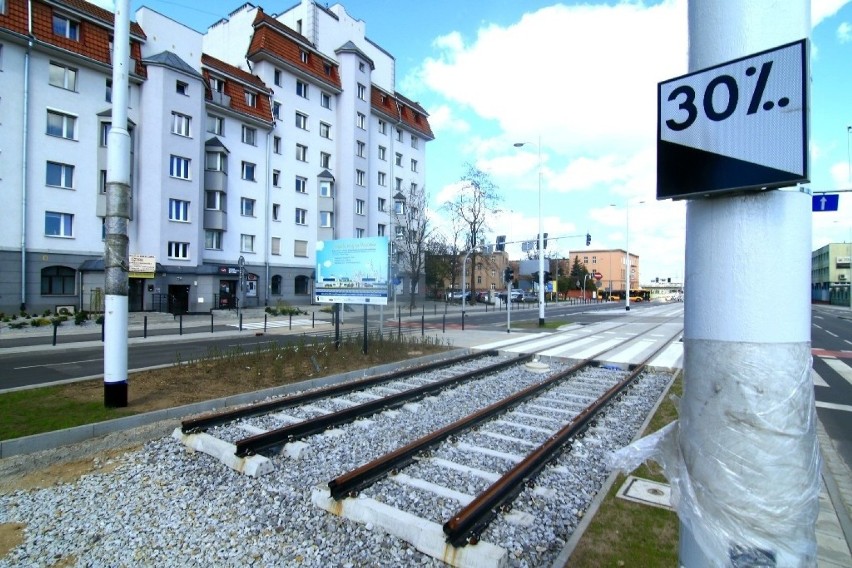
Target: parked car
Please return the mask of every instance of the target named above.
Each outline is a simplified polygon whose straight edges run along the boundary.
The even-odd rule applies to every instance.
[[[538,295],[532,292],[524,292],[520,301],[524,303],[537,303],[538,301]]]
[[[446,298],[448,302],[462,302],[462,294],[461,290],[452,290],[447,293]],[[464,294],[465,299],[466,303],[471,301],[471,292],[467,289]]]

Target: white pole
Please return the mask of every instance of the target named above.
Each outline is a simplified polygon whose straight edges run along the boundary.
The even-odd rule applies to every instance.
[[[541,138],[539,135],[538,144],[538,204],[539,208],[538,215],[538,227],[539,231],[538,238],[538,271],[539,291],[538,295],[539,307],[539,327],[544,327],[545,323],[544,277],[544,252],[543,235],[542,212],[542,173],[541,150]]]
[[[128,403],[128,374],[127,370],[128,352],[127,332],[128,326],[128,248],[127,224],[130,216],[131,187],[130,182],[130,138],[127,128],[127,111],[128,105],[130,36],[129,31],[129,0],[117,0],[114,18],[114,45],[112,79],[112,121],[107,142],[108,156],[104,268],[105,272],[104,337],[104,402],[106,407],[126,407]]]
[[[685,266],[684,393],[680,406],[677,443],[683,469],[673,483],[681,498],[677,509],[681,520],[680,565],[691,567],[720,566],[807,566],[816,564],[815,527],[818,511],[820,461],[816,438],[810,343],[811,308],[809,303],[811,224],[810,197],[802,191],[764,191],[687,201]],[[747,2],[721,2],[717,0],[688,0],[690,72],[810,36],[809,0],[751,0]],[[756,277],[773,283],[759,294],[750,293]],[[720,293],[719,283],[726,282],[726,293]],[[734,79],[748,86],[746,76]]]
[[[626,202],[625,206],[626,212],[626,242],[625,246],[626,258],[626,278],[625,301],[625,310],[630,311],[630,264],[629,241],[629,202]]]

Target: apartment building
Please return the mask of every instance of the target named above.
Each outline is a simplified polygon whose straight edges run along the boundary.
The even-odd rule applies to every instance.
[[[850,290],[852,286],[852,243],[830,243],[812,252],[812,301],[829,303],[835,305],[852,306],[852,300],[850,300]]]
[[[386,235],[403,220],[389,206],[411,189],[425,186],[425,144],[433,138],[425,110],[395,91],[395,63],[392,56],[366,37],[364,22],[351,18],[340,4],[327,8],[305,0],[276,17],[246,3],[202,34],[145,7],[137,11],[131,29],[131,79],[128,115],[132,150],[129,291],[130,310],[206,311],[213,308],[274,304],[278,299],[301,304],[311,300],[317,240]],[[0,76],[8,86],[0,101],[0,193],[9,209],[0,229],[0,311],[55,309],[58,305],[97,310],[102,297],[107,133],[110,127],[112,13],[80,0],[0,0]]]

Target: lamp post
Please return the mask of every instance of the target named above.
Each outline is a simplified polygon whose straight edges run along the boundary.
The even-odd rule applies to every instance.
[[[630,311],[630,265],[629,240],[629,207],[630,203],[627,201],[625,202],[626,222],[625,249],[626,257],[626,274],[625,278],[626,282],[625,297],[625,310]],[[609,204],[613,207],[617,207],[617,204]],[[643,201],[638,201],[637,204],[645,203]]]
[[[544,284],[544,255],[543,235],[542,220],[542,201],[541,182],[542,178],[541,163],[541,138],[540,135],[537,144],[538,166],[538,291],[539,313],[539,327],[544,327],[545,323]],[[528,142],[520,142],[513,145],[519,148],[530,143]]]

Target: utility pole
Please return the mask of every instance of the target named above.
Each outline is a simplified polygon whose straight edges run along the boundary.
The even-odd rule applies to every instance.
[[[127,224],[130,217],[131,190],[130,179],[130,137],[127,128],[130,50],[129,17],[129,0],[117,0],[114,18],[114,46],[112,78],[112,123],[107,139],[107,167],[104,269],[105,273],[104,354],[104,403],[106,407],[126,407],[128,403],[128,344],[127,340],[128,320],[128,243]]]

